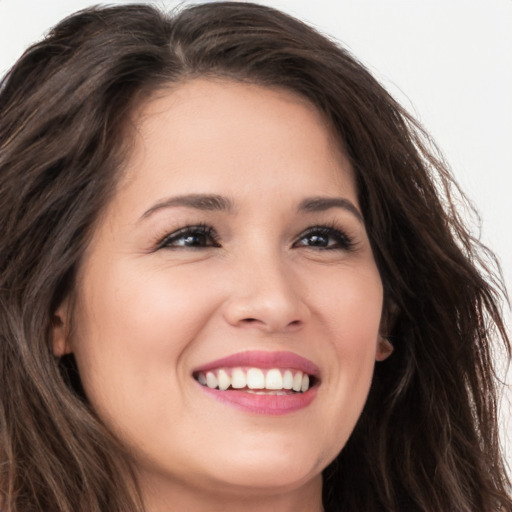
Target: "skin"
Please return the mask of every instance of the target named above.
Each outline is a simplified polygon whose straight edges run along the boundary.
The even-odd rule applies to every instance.
[[[86,394],[100,416],[130,450],[148,512],[172,510],[321,511],[321,472],[342,448],[353,429],[367,397],[375,362],[388,356],[387,346],[379,341],[383,295],[382,285],[359,210],[352,170],[321,114],[304,100],[287,91],[225,81],[197,79],[161,92],[141,107],[133,120],[137,129],[121,185],[96,228],[79,273],[73,312],[66,300],[57,312],[61,321],[54,333],[56,355],[74,352]],[[192,377],[193,370],[206,363],[246,350],[290,351],[310,360],[320,368],[320,382],[315,399],[308,407],[279,416],[247,412],[211,398]],[[185,205],[162,206],[162,200],[188,194],[218,194],[231,201],[231,210],[207,210]],[[207,236],[196,237],[194,247],[186,246],[187,239],[175,235],[164,248],[160,241],[184,227],[202,223],[214,229],[216,246]],[[301,202],[310,197],[344,198],[355,208],[334,207],[319,211],[296,211]],[[343,234],[303,234],[311,227],[327,225]],[[69,335],[68,318],[73,319],[73,336]]]

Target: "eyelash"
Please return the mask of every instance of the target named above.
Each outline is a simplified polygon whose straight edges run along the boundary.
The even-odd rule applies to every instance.
[[[181,248],[196,249],[207,247],[220,247],[217,233],[212,227],[205,224],[197,224],[199,225],[186,226],[165,236],[158,244],[157,249],[177,249]],[[171,245],[182,239],[196,237],[202,237],[203,241],[208,239],[208,243],[188,245],[184,244],[180,245]]]
[[[309,237],[316,236],[327,238],[331,238],[336,242],[332,245],[323,246],[321,245],[317,245],[305,246],[315,250],[336,250],[351,251],[355,249],[355,241],[343,231],[333,225],[317,225],[319,226],[314,226],[307,229],[299,235],[298,240],[294,242],[293,247],[297,247],[298,243]]]
[[[214,228],[205,224],[199,224],[184,227],[165,236],[157,245],[157,250],[162,249],[179,249],[183,248],[192,249],[200,249],[210,247],[221,247],[218,235]],[[334,244],[320,245],[303,245],[302,247],[307,247],[314,250],[337,250],[350,251],[354,250],[356,244],[352,238],[336,227],[331,225],[318,225],[309,228],[302,232],[292,246],[294,249],[302,246],[299,244],[304,241],[309,237],[318,237],[318,242],[320,238],[334,240]],[[191,239],[189,244],[185,243],[176,246],[176,242],[185,240],[187,238]]]

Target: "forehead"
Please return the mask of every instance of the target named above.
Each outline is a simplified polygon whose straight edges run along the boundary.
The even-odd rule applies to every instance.
[[[136,111],[132,123],[135,127],[131,150],[127,162],[124,183],[145,190],[151,189],[156,193],[175,187],[181,193],[218,193],[222,189],[223,194],[256,193],[255,181],[259,188],[284,188],[292,195],[295,187],[310,189],[311,194],[330,194],[333,190],[353,188],[353,171],[337,137],[323,114],[305,98],[287,90],[225,80],[195,79],[157,92]]]

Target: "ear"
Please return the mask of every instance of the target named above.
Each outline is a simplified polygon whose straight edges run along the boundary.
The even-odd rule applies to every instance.
[[[53,352],[56,357],[61,357],[72,352],[69,341],[69,336],[70,328],[69,330],[68,300],[64,300],[54,313],[52,320],[52,336]]]
[[[375,357],[376,361],[383,361],[387,359],[391,355],[394,350],[393,345],[389,341],[389,340],[381,335],[379,335],[376,352],[376,356]]]
[[[391,299],[387,299],[385,302],[385,306],[383,316],[381,320],[380,332],[387,333],[391,332],[399,315],[400,310],[395,301]],[[379,334],[376,351],[376,361],[384,361],[393,353],[394,347],[389,340],[388,336]]]

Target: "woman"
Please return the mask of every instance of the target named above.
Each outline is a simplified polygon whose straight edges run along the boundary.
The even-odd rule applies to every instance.
[[[511,351],[499,310],[500,284],[488,269],[480,246],[465,229],[455,209],[451,176],[428,148],[428,138],[361,65],[347,53],[300,22],[274,10],[253,4],[221,3],[195,6],[169,17],[146,5],[89,9],[67,19],[24,55],[4,81],[0,98],[1,261],[2,511],[22,511],[303,510],[512,511],[510,489],[497,440],[495,384],[490,339],[496,337]]]

